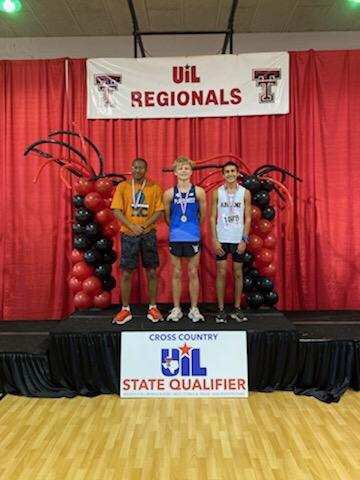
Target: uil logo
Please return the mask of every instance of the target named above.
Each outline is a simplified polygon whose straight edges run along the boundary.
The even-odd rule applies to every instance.
[[[185,343],[182,347],[169,349],[167,348],[161,349],[161,368],[162,374],[168,377],[174,377],[178,375],[183,376],[207,376],[207,368],[201,366],[200,359],[200,349],[191,347]]]

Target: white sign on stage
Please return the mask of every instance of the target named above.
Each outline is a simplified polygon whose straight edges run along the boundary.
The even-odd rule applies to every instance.
[[[100,58],[87,60],[87,118],[98,119],[120,118],[124,119],[139,118],[217,117],[232,116],[282,114],[289,113],[289,52],[270,52],[265,53],[184,57],[127,59],[117,58]]]
[[[121,332],[121,376],[120,397],[248,397],[247,351],[246,331],[200,331],[166,332]]]

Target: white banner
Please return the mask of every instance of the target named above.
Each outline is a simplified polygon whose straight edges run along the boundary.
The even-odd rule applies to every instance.
[[[120,118],[124,119],[139,118],[213,117],[280,114],[289,113],[289,56],[287,52],[249,54],[162,58],[120,59],[87,59],[87,111],[89,119],[104,118]]]
[[[248,397],[247,353],[246,332],[219,331],[166,332],[122,332],[121,339],[121,378],[120,393],[122,397]]]

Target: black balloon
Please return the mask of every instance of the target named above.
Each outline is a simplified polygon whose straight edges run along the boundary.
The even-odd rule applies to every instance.
[[[80,234],[84,233],[85,229],[83,225],[81,223],[77,222],[72,225],[72,229],[75,234]]]
[[[84,250],[88,249],[89,246],[89,242],[85,235],[76,235],[74,238],[74,248],[76,248],[78,250]]]
[[[109,291],[113,289],[116,285],[116,281],[114,277],[113,276],[109,276],[102,279],[104,288],[104,290]]]
[[[254,268],[250,268],[248,271],[248,275],[255,279],[260,276],[260,274],[258,270],[259,269]]]
[[[90,222],[86,224],[85,229],[85,235],[88,237],[92,238],[96,237],[99,233],[99,227],[97,223],[95,222]]]
[[[271,206],[266,206],[262,211],[262,218],[263,218],[269,221],[273,220],[275,216],[275,209]]]
[[[252,199],[253,203],[260,206],[264,206],[268,205],[270,199],[269,194],[268,192],[264,190],[260,190],[253,195]]]
[[[103,252],[109,251],[112,249],[113,243],[112,239],[104,238],[100,238],[96,243],[96,248],[101,251],[105,251]]]
[[[243,280],[243,290],[246,292],[250,292],[254,285],[254,280],[251,276],[247,275],[244,275]]]
[[[249,266],[253,262],[254,258],[254,255],[250,252],[245,250],[243,258],[243,263]]]
[[[251,309],[258,309],[264,302],[264,296],[261,294],[257,292],[252,292],[254,293],[249,293],[247,296],[247,303]]]
[[[85,262],[92,265],[98,263],[102,261],[102,257],[101,253],[94,249],[90,249],[85,252],[84,257]]]
[[[91,211],[84,207],[79,207],[81,208],[76,209],[75,218],[81,223],[86,223],[90,220],[91,220],[93,216]]]
[[[266,292],[264,295],[264,302],[267,306],[271,306],[275,305],[278,301],[279,300],[278,295],[275,291],[269,291],[271,292]]]
[[[111,264],[115,262],[117,258],[117,255],[115,251],[113,250],[102,253],[104,254],[103,255],[103,263],[107,264]]]
[[[252,175],[245,177],[242,183],[243,187],[251,191],[251,192],[255,192],[259,190],[261,188],[261,184],[257,176],[253,175]]]
[[[263,292],[268,292],[273,290],[274,286],[273,282],[269,279],[270,278],[259,276],[256,281],[256,286]]]
[[[74,206],[77,207],[82,207],[84,204],[84,197],[80,195],[74,195],[72,201]]]
[[[261,189],[269,192],[273,190],[274,188],[274,187],[273,183],[266,180],[261,180]]]
[[[109,277],[111,274],[112,269],[111,265],[107,264],[99,264],[95,269],[95,275],[103,279]]]

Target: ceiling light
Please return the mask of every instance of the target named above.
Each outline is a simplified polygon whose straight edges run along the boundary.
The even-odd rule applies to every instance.
[[[22,5],[20,0],[2,0],[0,3],[0,10],[7,13],[14,13],[18,11],[22,8]]]

